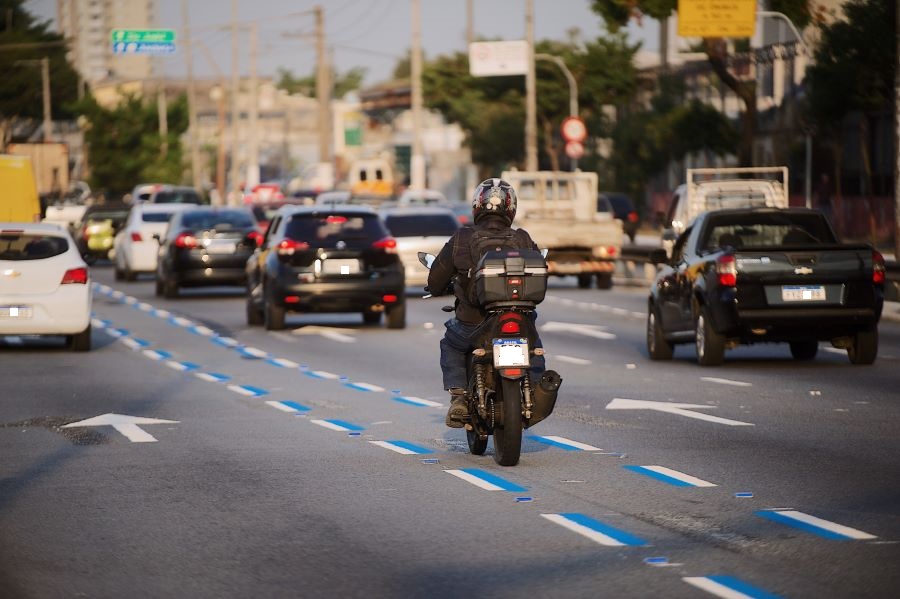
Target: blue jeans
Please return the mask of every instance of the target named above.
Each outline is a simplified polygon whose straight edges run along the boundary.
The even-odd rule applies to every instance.
[[[475,348],[480,324],[470,324],[453,317],[445,322],[445,334],[440,343],[440,363],[443,375],[444,389],[459,388],[465,389],[468,385],[466,370],[467,357]],[[529,371],[532,381],[537,381],[545,369],[545,361],[543,356],[532,356]],[[535,347],[542,347],[542,343],[535,326]],[[532,321],[536,320],[537,314],[532,312]]]

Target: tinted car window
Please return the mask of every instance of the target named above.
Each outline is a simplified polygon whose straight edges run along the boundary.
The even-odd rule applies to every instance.
[[[388,234],[377,215],[345,214],[336,214],[316,214],[294,215],[286,225],[285,236],[296,241],[303,241],[315,246],[327,248],[334,247],[340,240],[350,245],[361,242],[368,244],[384,237]]]
[[[249,214],[243,211],[235,210],[230,211],[214,211],[192,212],[184,214],[182,218],[182,224],[185,228],[200,230],[215,229],[246,228],[256,226]]]
[[[0,234],[0,260],[20,261],[46,259],[65,253],[68,249],[68,243],[66,239],[60,237],[47,235],[18,233],[5,233]]]
[[[428,215],[390,215],[386,217],[385,222],[392,235],[396,237],[431,236],[452,236],[458,228],[458,221],[451,215],[430,214]]]
[[[171,217],[171,213],[142,213],[142,221],[150,223],[167,223]]]
[[[635,211],[631,200],[628,196],[622,195],[612,194],[607,196],[610,203],[617,218],[626,219],[629,213]]]
[[[202,200],[194,190],[173,190],[171,191],[161,191],[157,193],[154,199],[154,203],[179,203],[200,204]]]
[[[711,250],[726,244],[736,248],[777,248],[783,245],[793,243],[815,244],[832,243],[836,241],[831,231],[821,217],[816,214],[773,214],[748,215],[719,217],[711,221],[705,232],[702,247]]]

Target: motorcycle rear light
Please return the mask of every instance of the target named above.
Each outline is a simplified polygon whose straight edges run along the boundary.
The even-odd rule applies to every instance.
[[[190,232],[184,232],[179,234],[176,238],[174,243],[176,247],[181,248],[190,249],[197,248],[199,244],[195,236]]]
[[[396,303],[398,300],[398,296],[393,294],[384,294],[382,300],[385,303]]]
[[[728,254],[719,257],[716,262],[716,269],[719,285],[726,287],[732,287],[736,286],[737,270],[735,256]]]
[[[299,250],[301,251],[309,249],[309,243],[298,241],[292,239],[286,238],[279,243],[277,247],[277,253],[283,256],[292,255]]]
[[[504,370],[504,374],[508,376],[522,376],[524,373],[523,369],[517,368],[509,368]]]
[[[70,284],[87,284],[88,278],[88,269],[83,267],[71,269],[66,271],[61,281],[61,285]]]
[[[514,320],[510,320],[501,324],[501,332],[509,334],[516,334],[520,333],[520,323]]]
[[[300,296],[293,295],[291,296],[287,296],[284,298],[284,302],[287,303],[291,304],[295,304],[300,302]]]
[[[142,237],[140,233],[141,232],[132,232],[131,235],[131,240],[134,242],[140,242],[142,241]]]
[[[873,250],[873,271],[872,280],[874,284],[881,285],[885,284],[886,274],[886,270],[884,258],[879,252]]]
[[[392,237],[385,237],[373,243],[372,246],[374,249],[378,249],[382,250],[387,253],[396,254],[397,252],[397,245],[396,240]]]

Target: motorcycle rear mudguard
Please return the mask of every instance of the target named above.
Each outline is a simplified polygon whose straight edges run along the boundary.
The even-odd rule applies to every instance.
[[[532,392],[532,401],[533,405],[531,418],[525,421],[525,427],[528,428],[540,422],[550,415],[554,409],[562,379],[560,375],[555,371],[551,370],[546,370],[542,375],[537,385],[534,385]]]

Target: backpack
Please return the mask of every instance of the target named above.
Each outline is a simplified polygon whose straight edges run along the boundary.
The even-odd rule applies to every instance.
[[[475,272],[482,268],[486,255],[497,256],[497,252],[501,253],[510,250],[531,250],[532,246],[530,240],[516,230],[504,226],[504,228],[479,228],[475,229],[469,241],[470,255],[475,266],[468,274],[466,289],[466,297],[469,303],[476,306],[480,304],[475,283]]]

